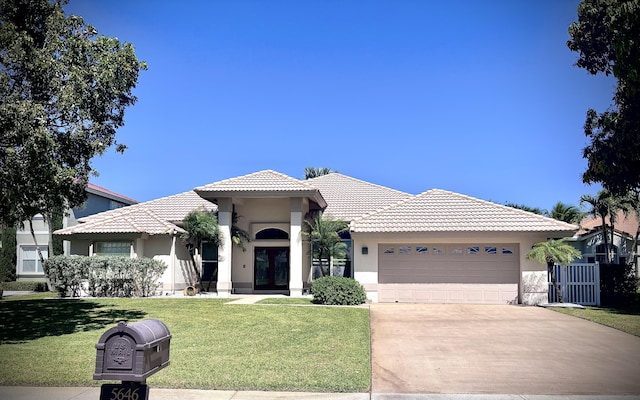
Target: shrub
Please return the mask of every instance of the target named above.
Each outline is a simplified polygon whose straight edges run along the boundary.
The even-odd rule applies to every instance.
[[[0,241],[2,241],[2,247],[0,247],[0,282],[15,280],[16,268],[16,229],[12,227],[5,227],[1,229],[0,237]]]
[[[638,285],[638,279],[636,278],[633,265],[627,264],[600,264],[601,305],[605,306],[623,306],[628,305],[636,301]]]
[[[4,290],[11,291],[28,291],[43,292],[47,291],[46,283],[42,282],[30,281],[12,281],[10,282],[6,282],[2,283]]]
[[[62,298],[70,294],[73,298],[79,296],[82,285],[86,283],[88,293],[95,297],[125,297],[140,296],[144,297],[152,295],[157,289],[159,285],[158,279],[162,276],[167,267],[164,262],[147,258],[133,259],[125,257],[93,256],[89,257],[83,256],[54,256],[45,261],[45,272]]]
[[[334,276],[328,276],[317,279],[313,283],[311,289],[313,296],[313,302],[318,304],[333,305],[357,305],[365,303],[366,299],[366,294],[362,285],[354,279],[350,278]]]
[[[82,284],[87,276],[88,261],[87,257],[74,255],[75,256],[65,256],[60,255],[53,256],[45,260],[44,271],[54,288],[58,293],[60,297],[66,297],[69,295],[72,297],[78,297],[82,288]]]

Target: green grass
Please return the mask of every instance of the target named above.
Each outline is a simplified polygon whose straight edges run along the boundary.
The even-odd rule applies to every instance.
[[[313,304],[311,298],[288,298],[290,297],[277,298],[267,298],[259,301],[257,304],[281,305],[309,305]]]
[[[584,309],[562,308],[551,308],[555,311],[585,319],[626,332],[636,336],[640,336],[640,306],[637,305],[624,308],[611,308],[585,307]]]
[[[153,317],[164,322],[171,331],[171,365],[149,378],[148,383],[154,387],[199,388],[238,390],[330,391],[335,392],[368,391],[370,382],[369,310],[361,308],[312,307],[268,307],[257,305],[224,305],[220,299],[38,299],[21,296],[0,301],[0,385],[73,386],[98,385],[105,382],[92,380],[96,353],[95,345],[105,330],[116,325],[119,320],[134,321]]]

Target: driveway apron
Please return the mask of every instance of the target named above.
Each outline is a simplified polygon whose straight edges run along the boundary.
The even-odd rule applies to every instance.
[[[591,322],[542,308],[504,305],[474,305],[374,304],[370,307],[372,338],[372,393],[465,393],[553,395],[586,394],[618,395],[623,394],[640,394],[640,338]]]

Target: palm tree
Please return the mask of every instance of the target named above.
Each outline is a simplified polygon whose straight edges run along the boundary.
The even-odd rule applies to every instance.
[[[531,207],[524,204],[513,203],[508,201],[505,205],[505,206],[518,209],[529,212],[541,215],[545,215],[547,212],[547,210],[544,210],[537,207]]]
[[[201,284],[201,275],[196,263],[195,254],[201,247],[203,241],[208,241],[219,247],[222,243],[222,234],[219,228],[216,213],[202,209],[198,209],[189,213],[183,221],[185,232],[181,234],[181,238],[188,248],[190,256],[195,273],[197,281],[195,285],[202,289]]]
[[[611,259],[609,241],[607,234],[607,230],[606,217],[609,216],[612,223],[615,222],[615,215],[612,220],[612,214],[617,213],[615,202],[610,192],[603,188],[596,196],[584,195],[581,198],[581,205],[588,204],[591,208],[587,210],[587,214],[601,219],[601,230],[605,247],[606,259],[607,263],[611,263]]]
[[[560,221],[562,221],[573,224],[579,224],[585,214],[576,207],[572,205],[566,204],[559,201],[554,205],[549,214],[550,217]]]
[[[304,171],[305,175],[305,180],[308,179],[314,178],[332,173],[336,173],[339,171],[326,167],[319,167],[321,168],[313,167],[306,167]]]
[[[251,240],[250,236],[248,232],[237,226],[239,218],[238,214],[234,211],[232,214],[232,225],[230,228],[230,233],[232,242],[240,248],[244,252],[246,251],[245,242],[250,242]]]
[[[321,273],[325,276],[331,274],[331,262],[333,258],[340,258],[345,256],[347,247],[342,241],[340,234],[348,231],[348,225],[345,221],[328,218],[324,218],[322,212],[318,212],[312,219],[306,219],[304,222],[308,229],[304,234],[309,237],[312,244],[313,257],[319,259]],[[323,265],[323,260],[327,261],[329,268],[326,274]]]
[[[558,296],[559,302],[563,302],[562,294],[557,282],[554,265],[557,264],[566,265],[581,257],[580,251],[565,242],[569,239],[566,238],[558,240],[552,240],[536,243],[530,251],[526,254],[526,258],[534,260],[542,264],[546,264],[555,290]]]

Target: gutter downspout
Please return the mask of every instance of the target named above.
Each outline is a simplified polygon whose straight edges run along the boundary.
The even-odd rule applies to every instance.
[[[172,241],[170,253],[171,263],[171,288],[172,294],[175,294],[175,256],[176,236],[175,229],[172,229],[171,233]]]

